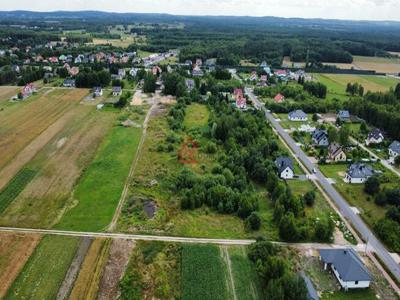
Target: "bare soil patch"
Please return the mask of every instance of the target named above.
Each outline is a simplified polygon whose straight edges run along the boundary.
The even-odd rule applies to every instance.
[[[185,164],[193,164],[197,163],[196,156],[198,151],[199,145],[199,143],[195,140],[194,140],[190,137],[188,137],[182,145],[178,153],[178,156],[180,163]]]
[[[135,246],[135,242],[131,240],[118,239],[114,239],[111,246],[109,259],[106,265],[100,282],[100,286],[97,299],[100,300],[117,299],[120,293],[119,288],[119,282],[124,274],[126,268],[129,261],[130,255],[134,246]]]
[[[1,233],[0,236],[0,300],[4,297],[7,291],[33,252],[40,240],[42,236],[34,234],[25,235],[21,234]]]

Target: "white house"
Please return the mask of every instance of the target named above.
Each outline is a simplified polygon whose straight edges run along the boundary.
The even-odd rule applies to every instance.
[[[283,179],[293,179],[294,177],[294,171],[293,162],[291,158],[289,157],[279,157],[275,160],[275,164],[278,169],[278,175]]]
[[[393,141],[389,147],[388,150],[389,156],[389,160],[392,164],[393,163],[395,162],[395,158],[400,155],[400,142],[398,141]]]
[[[347,183],[364,183],[367,179],[375,174],[374,170],[369,166],[364,164],[365,163],[355,163],[351,165],[350,165],[345,176],[344,181]]]
[[[120,86],[115,86],[112,88],[112,92],[113,96],[120,96],[122,93],[122,87]]]
[[[292,121],[307,121],[308,119],[307,114],[305,113],[301,110],[297,110],[289,112],[288,117],[289,120]]]
[[[320,259],[324,265],[324,270],[330,269],[334,274],[342,288],[347,291],[349,289],[368,288],[372,280],[372,277],[364,264],[358,255],[353,249],[349,248],[343,249],[319,249]]]
[[[93,93],[94,97],[99,97],[103,95],[103,91],[101,87],[94,87],[93,89]]]
[[[365,142],[367,146],[371,144],[379,144],[383,142],[384,141],[384,137],[382,131],[376,128],[369,133]]]

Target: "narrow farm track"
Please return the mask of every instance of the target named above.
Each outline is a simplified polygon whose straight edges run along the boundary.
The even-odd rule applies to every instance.
[[[237,300],[237,297],[236,292],[234,279],[232,271],[232,267],[230,257],[228,252],[228,248],[225,246],[224,246],[220,248],[221,253],[226,263],[227,267],[229,284],[230,288],[228,290],[230,289],[232,294],[233,300]]]
[[[126,200],[128,193],[129,189],[129,185],[134,175],[138,162],[140,155],[141,150],[143,145],[146,138],[147,130],[147,126],[151,115],[153,110],[158,104],[157,100],[152,105],[148,111],[143,124],[143,129],[141,138],[135,154],[135,157],[132,163],[131,168],[125,183],[118,205],[116,209],[112,220],[108,228],[108,231],[114,231],[116,227],[122,208]]]

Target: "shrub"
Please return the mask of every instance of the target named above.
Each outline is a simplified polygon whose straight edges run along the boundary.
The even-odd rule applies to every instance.
[[[259,230],[261,226],[261,219],[258,213],[256,212],[252,212],[249,217],[246,218],[245,223],[246,228],[250,230]]]

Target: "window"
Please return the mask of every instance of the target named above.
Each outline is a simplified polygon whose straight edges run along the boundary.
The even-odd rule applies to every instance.
[[[358,281],[355,281],[355,285],[358,285]]]

